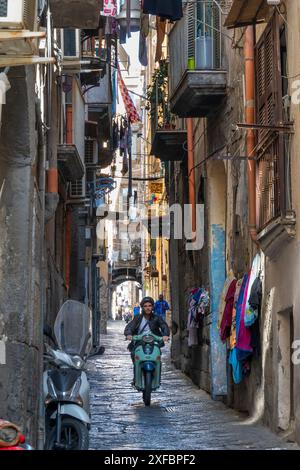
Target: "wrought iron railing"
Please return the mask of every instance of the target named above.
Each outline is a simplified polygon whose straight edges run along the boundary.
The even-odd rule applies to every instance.
[[[258,178],[257,182],[258,204],[258,229],[262,230],[271,222],[280,216],[285,217],[288,212],[292,210],[291,193],[291,187],[290,147],[289,136],[277,134],[264,150],[259,152],[258,161]]]
[[[222,13],[218,1],[212,0],[196,0],[187,2],[184,8],[184,17],[176,23],[169,35],[170,59],[170,94],[172,95],[184,74],[187,69],[194,70],[218,70],[222,68],[222,38],[221,34],[222,26]]]
[[[259,229],[263,229],[266,225],[280,215],[280,196],[279,163],[279,140],[278,136],[268,147],[258,160],[258,218],[259,216],[258,225]]]
[[[168,84],[168,64],[165,60],[161,60],[159,68],[155,70],[152,78],[152,82],[148,88],[148,106],[147,108],[150,115],[151,123],[151,134],[153,140],[156,130],[169,129],[176,126],[174,124],[175,120],[175,116],[171,114],[169,105]]]

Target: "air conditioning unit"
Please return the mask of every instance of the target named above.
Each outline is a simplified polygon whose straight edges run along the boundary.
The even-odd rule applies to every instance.
[[[72,182],[70,186],[70,198],[73,199],[81,199],[86,197],[86,179],[85,174],[84,177],[82,179]]]
[[[37,15],[37,0],[0,0],[0,29],[5,29],[7,28],[17,30],[26,30],[33,31],[36,29]]]
[[[97,141],[96,139],[86,138],[85,141],[85,163],[86,167],[94,166],[97,164],[98,158],[98,146]]]
[[[0,31],[1,35],[0,46],[0,55],[10,56],[15,58],[21,56],[29,56],[38,55],[38,43],[39,41],[37,37],[37,0],[0,0]]]
[[[61,29],[61,40],[62,44],[61,45],[63,57],[63,68],[70,73],[76,73],[80,72],[81,50],[81,46],[80,29],[65,28],[67,29]]]

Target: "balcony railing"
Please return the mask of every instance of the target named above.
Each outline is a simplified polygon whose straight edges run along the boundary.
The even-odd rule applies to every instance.
[[[269,146],[259,159],[258,164],[258,211],[259,217],[258,226],[260,230],[273,220],[280,216],[280,196],[279,173],[279,138],[277,137],[275,141],[269,145]]]
[[[149,90],[150,102],[149,112],[150,110],[151,127],[152,145],[151,154],[159,158],[163,161],[178,160],[182,160],[186,153],[184,149],[184,144],[187,139],[186,131],[177,129],[175,124],[176,120],[174,115],[170,111],[170,107],[168,93],[168,81],[167,66],[169,65],[162,61],[160,69],[160,74],[156,75]]]
[[[183,18],[175,24],[169,35],[170,59],[170,88],[171,110],[182,117],[206,116],[214,104],[218,104],[226,91],[226,72],[223,67],[222,40],[222,15],[217,1],[196,0],[186,4]]]

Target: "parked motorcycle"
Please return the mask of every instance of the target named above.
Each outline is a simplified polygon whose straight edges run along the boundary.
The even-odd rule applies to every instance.
[[[133,336],[134,366],[134,385],[137,390],[143,392],[143,399],[145,406],[151,406],[151,393],[159,388],[161,384],[161,350],[160,348],[164,346],[164,342],[161,336],[157,336],[150,332]]]
[[[31,446],[25,442],[25,436],[21,432],[18,426],[8,421],[0,419],[0,451],[15,451],[34,450]]]
[[[90,413],[89,388],[86,372],[87,364],[86,362],[92,347],[91,340],[91,311],[85,304],[72,300],[68,300],[62,306],[57,316],[54,327],[55,338],[51,339],[56,342],[58,349],[53,349],[47,343],[45,358],[54,368],[46,370],[44,374],[44,392],[46,435],[45,449],[50,450],[54,449],[69,450],[87,450],[89,446]],[[102,347],[92,355],[98,355],[104,353],[104,348]]]

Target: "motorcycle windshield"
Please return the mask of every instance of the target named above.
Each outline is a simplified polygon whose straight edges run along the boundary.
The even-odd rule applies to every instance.
[[[61,306],[54,325],[54,332],[59,348],[68,354],[83,356],[91,351],[92,343],[91,339],[92,325],[91,312],[87,305],[73,300],[68,300]]]

